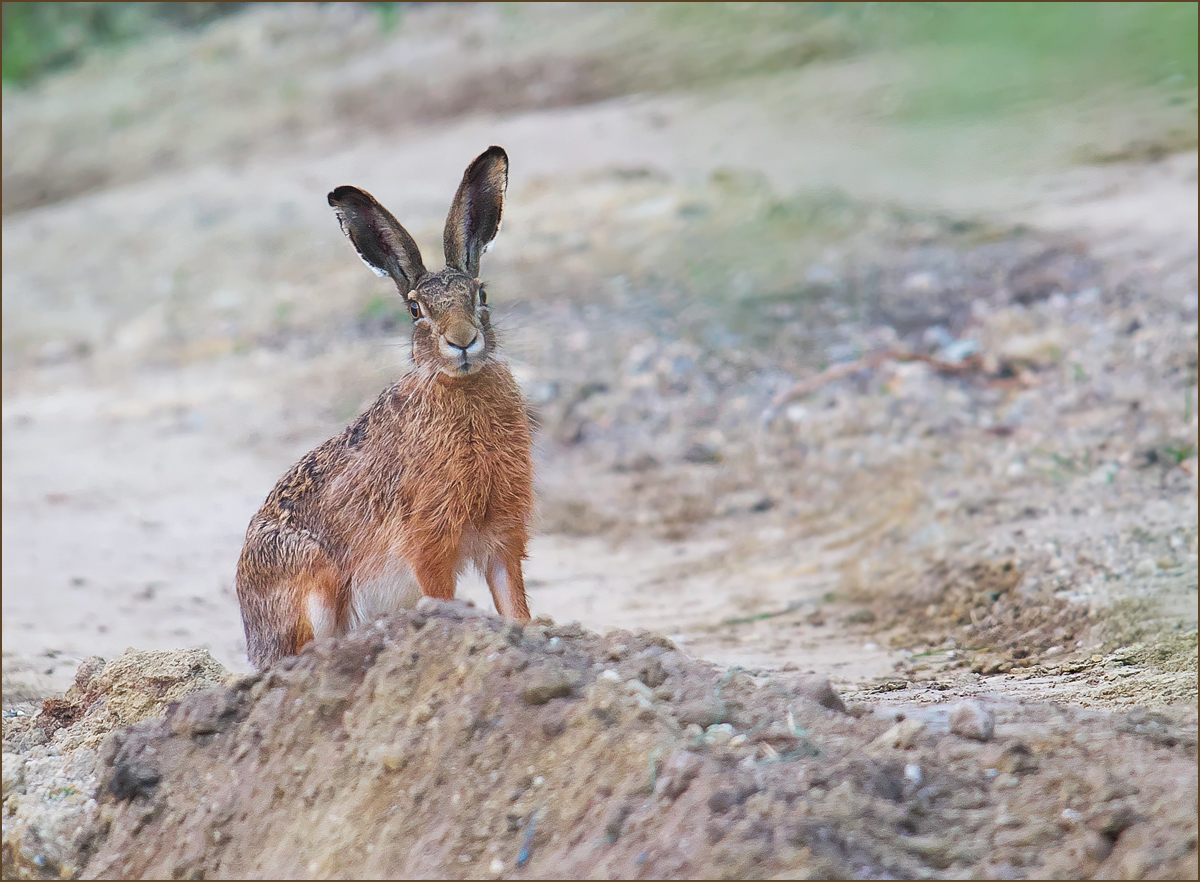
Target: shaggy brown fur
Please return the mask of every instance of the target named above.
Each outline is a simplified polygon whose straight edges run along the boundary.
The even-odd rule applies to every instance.
[[[317,637],[345,634],[347,629],[413,603],[422,595],[447,599],[454,597],[458,573],[473,564],[485,575],[498,611],[521,622],[529,620],[522,570],[533,503],[530,429],[524,400],[496,346],[484,289],[477,278],[480,256],[498,232],[507,182],[507,155],[493,146],[468,167],[448,217],[444,238],[447,267],[434,275],[426,271],[413,238],[367,192],[342,186],[328,195],[343,229],[369,267],[393,278],[415,321],[411,352],[416,370],[382,393],[373,406],[340,434],[310,453],[281,479],[250,523],[238,567],[237,585],[250,660],[261,670]]]

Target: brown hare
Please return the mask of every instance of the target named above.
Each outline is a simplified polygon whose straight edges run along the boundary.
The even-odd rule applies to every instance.
[[[343,185],[327,195],[343,231],[371,270],[392,277],[413,318],[412,359],[415,369],[381,394],[375,404],[341,433],[309,453],[279,481],[249,525],[235,578],[250,661],[261,670],[314,639],[339,634],[385,614],[414,605],[421,596],[453,599],[458,575],[471,564],[485,576],[498,612],[523,623],[529,620],[522,570],[533,503],[530,424],[523,398],[498,348],[484,289],[478,278],[480,260],[500,228],[508,171],[506,151],[493,145],[470,164],[454,198],[444,230],[445,269],[428,272],[413,238],[372,196],[359,189]]]

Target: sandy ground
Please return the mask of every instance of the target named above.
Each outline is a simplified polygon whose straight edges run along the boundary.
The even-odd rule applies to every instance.
[[[220,668],[203,651],[135,652],[89,670],[54,713],[6,720],[4,869],[8,878],[1080,878],[1189,878],[1195,875],[1194,734],[1145,709],[1119,714],[1041,702],[1024,705],[1001,696],[902,713],[875,699],[846,706],[824,678],[783,671],[757,675],[693,659],[653,632],[615,630],[604,636],[538,619],[523,629],[461,604],[429,602],[338,641],[317,642],[264,677],[229,675],[214,689]],[[1124,754],[1115,764],[1088,760],[1115,748]],[[149,720],[104,737],[117,721]]]
[[[6,699],[67,687],[82,658],[137,649],[206,648],[229,670],[247,670],[232,574],[248,517],[293,460],[340,428],[404,366],[404,326],[390,319],[389,290],[357,265],[324,204],[330,187],[351,182],[374,192],[432,253],[460,170],[489,143],[505,145],[513,161],[505,230],[486,267],[516,370],[540,413],[541,527],[526,572],[533,611],[594,629],[646,627],[669,635],[690,653],[728,665],[823,672],[844,690],[926,703],[987,691],[1105,705],[1173,705],[1195,726],[1196,529],[1195,484],[1196,152],[1091,166],[1069,161],[1084,147],[1120,148],[1163,115],[1133,94],[1073,116],[1051,107],[970,126],[916,127],[878,112],[894,61],[854,57],[692,89],[579,95],[546,73],[607,26],[598,12],[521,12],[527,31],[487,9],[415,10],[393,36],[340,11],[255,11],[200,34],[141,48],[55,79],[34,95],[5,95],[5,176],[40,181],[35,154],[10,150],[9,138],[63,145],[59,182],[80,179],[79,193],[4,216],[3,623]],[[1020,302],[998,288],[904,327],[864,312],[839,316],[834,304],[789,342],[767,304],[737,298],[739,264],[757,265],[768,241],[738,239],[765,200],[797,205],[833,194],[867,224],[785,243],[787,269],[811,287],[873,261],[901,294],[921,295],[945,254],[984,255],[1009,276],[1027,255],[1078,255],[1053,286]],[[919,342],[925,328],[944,323],[1028,368],[1034,381],[1014,391],[903,364],[827,387],[766,428],[760,417],[774,394],[886,327]],[[1010,623],[963,656],[969,618],[929,611],[955,577],[979,561],[1016,559],[1023,591],[1046,611],[1044,636]],[[1183,640],[1158,666],[1139,656],[1144,690],[1110,690],[1113,651]],[[139,105],[128,78],[152,70],[202,119],[184,126],[178,110]],[[482,85],[499,71],[561,89],[493,108]],[[245,99],[230,84],[263,69],[285,85]],[[395,125],[375,125],[383,82],[398,95]],[[694,293],[722,287],[715,307],[680,300],[678,281],[691,278]],[[323,32],[337,47],[304,68],[302,48]],[[937,428],[950,412],[969,413],[967,434]],[[974,245],[953,230],[957,218],[985,231]],[[486,607],[486,590],[471,580],[460,593]],[[1045,358],[1029,339],[1049,327]],[[135,119],[108,131],[118,107]],[[1071,438],[1078,449],[1053,452],[1053,440]],[[742,328],[724,344],[712,329]]]

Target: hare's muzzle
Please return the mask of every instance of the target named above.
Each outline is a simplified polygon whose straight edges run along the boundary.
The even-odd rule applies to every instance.
[[[474,324],[466,322],[459,322],[448,328],[443,335],[446,342],[451,346],[467,352],[480,338],[479,330]]]
[[[445,328],[439,341],[440,354],[450,365],[455,372],[461,374],[472,373],[482,365],[486,347],[483,331],[470,321],[459,321]]]

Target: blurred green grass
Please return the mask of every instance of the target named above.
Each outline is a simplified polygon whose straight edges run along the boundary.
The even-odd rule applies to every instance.
[[[914,61],[908,97],[899,113],[919,118],[949,114],[987,115],[1027,101],[1075,100],[1112,85],[1163,86],[1173,89],[1194,89],[1197,82],[1197,3],[1139,2],[901,3],[671,3],[646,6],[668,51],[687,48],[683,58],[698,51],[707,55],[703,79],[730,78],[802,66],[816,59],[880,51],[905,53]],[[809,41],[794,39],[808,33]]]
[[[888,75],[887,104],[871,102],[872,113],[898,123],[911,136],[910,147],[932,137],[925,160],[930,166],[960,152],[978,162],[1000,164],[1001,156],[956,148],[989,146],[989,142],[962,138],[984,122],[1003,150],[1040,153],[1047,165],[1060,153],[1077,162],[1143,161],[1196,147],[1197,3],[822,3],[804,4],[680,3],[647,9],[663,30],[665,47],[724,45],[708,57],[707,80],[775,72],[787,58],[780,50],[827,42],[828,52],[809,51],[809,58],[873,58]],[[718,171],[710,182],[712,201],[708,211],[694,210],[695,219],[664,261],[696,297],[740,311],[750,303],[824,296],[822,285],[803,282],[805,270],[820,252],[861,228],[873,210],[885,226],[904,224],[882,207],[856,203],[835,190],[776,197],[766,183],[741,173]],[[1103,103],[1119,109],[1106,118],[1134,118],[1128,126],[1077,128],[1060,143],[1049,144],[1047,118],[1081,120],[1081,111]],[[979,228],[971,236],[993,238],[999,231]],[[726,62],[741,51],[739,64]]]
[[[55,71],[77,64],[89,53],[100,50],[115,50],[164,30],[198,27],[238,11],[249,4],[238,2],[5,2],[2,7],[3,37],[0,70],[4,84],[26,86]],[[395,28],[401,20],[401,3],[382,2],[366,4],[378,17],[381,31],[387,32]]]
[[[69,2],[4,2],[2,8],[2,55],[0,59],[0,74],[6,84],[29,84],[51,72],[72,66],[93,50],[116,48],[165,28],[198,26],[238,10],[247,4],[234,2]]]
[[[908,95],[896,114],[918,118],[945,116],[986,116],[1030,102],[1074,102],[1113,87],[1161,87],[1176,93],[1195,89],[1197,82],[1198,20],[1196,3],[1032,3],[880,4],[872,9],[861,7],[853,13],[869,24],[872,43],[882,48],[924,50]]]
[[[920,80],[903,111],[910,114],[988,113],[1013,102],[1051,98],[1073,99],[1106,84],[1124,83],[1194,88],[1197,81],[1197,4],[1193,3],[674,3],[638,5],[659,26],[656,36],[668,48],[663,61],[686,67],[690,79],[730,78],[803,66],[817,59],[877,49],[928,49]],[[248,4],[203,2],[159,3],[96,2],[52,3],[3,3],[3,81],[25,84],[78,61],[94,48],[115,47],[146,36],[158,28],[202,25]],[[370,3],[385,31],[399,25],[403,3]]]

